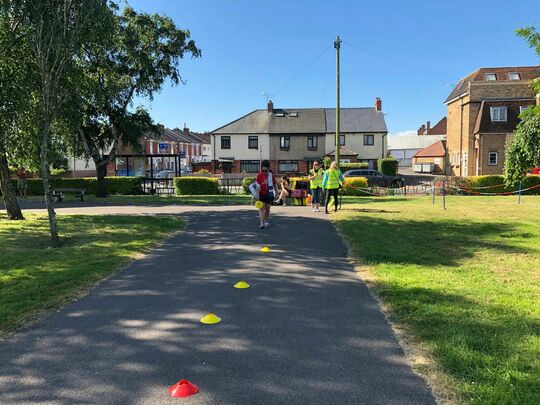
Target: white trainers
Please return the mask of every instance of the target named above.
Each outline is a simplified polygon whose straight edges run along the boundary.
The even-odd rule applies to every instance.
[[[312,212],[316,212],[317,211],[315,207],[314,209],[313,207]]]
[[[267,222],[265,222],[264,225],[265,228],[267,228],[271,225]]]
[[[315,209],[316,212],[320,212],[320,209],[318,208]]]

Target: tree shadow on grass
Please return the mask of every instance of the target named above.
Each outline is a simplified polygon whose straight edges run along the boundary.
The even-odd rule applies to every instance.
[[[513,309],[507,306],[465,297],[460,295],[424,288],[402,286],[395,282],[376,281],[374,286],[381,297],[391,308],[392,318],[414,330],[414,334],[419,337],[432,348],[439,364],[457,381],[461,396],[466,402],[485,403],[539,403],[538,379],[540,375],[539,351],[533,342],[540,340],[540,322],[531,315]]]
[[[470,258],[480,250],[487,250],[499,253],[528,253],[534,250],[514,246],[506,235],[514,235],[518,229],[513,225],[496,222],[459,222],[437,221],[385,218],[370,216],[356,216],[350,219],[337,219],[337,225],[343,232],[354,250],[357,257],[370,264],[411,264],[427,266],[458,266],[462,259]]]

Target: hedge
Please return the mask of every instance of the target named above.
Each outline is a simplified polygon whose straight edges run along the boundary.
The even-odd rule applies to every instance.
[[[504,177],[501,175],[488,175],[484,176],[458,177],[450,177],[446,180],[448,185],[447,190],[447,194],[457,194],[474,195],[477,193],[497,193],[514,192],[518,190],[518,185],[510,186],[506,186]],[[523,180],[523,189],[525,189],[540,185],[540,175],[527,175]],[[523,192],[524,195],[540,195],[540,187],[535,189]],[[457,191],[455,187],[460,188]],[[500,187],[492,187],[501,185]],[[484,187],[491,187],[489,188],[482,188]]]
[[[127,195],[138,195],[143,194],[141,179],[136,177],[106,177],[105,181],[108,194]],[[97,187],[97,178],[50,178],[51,188],[79,188],[84,189],[86,194],[95,194]],[[27,189],[28,195],[44,195],[44,190],[42,180],[38,178],[32,178],[27,180]],[[12,180],[15,190],[17,190],[17,180]]]
[[[242,182],[242,186],[245,194],[251,194],[251,192],[249,190],[249,185],[251,185],[256,179],[256,177],[245,177]]]
[[[358,188],[368,189],[368,182],[366,178],[362,177],[346,177],[344,184],[343,195],[352,196],[356,196],[369,195],[365,192],[370,190],[358,190]]]
[[[393,176],[397,175],[398,164],[397,160],[393,158],[384,158],[382,159],[378,159],[377,163],[378,169],[378,171],[386,175]]]
[[[174,180],[175,190],[175,194],[180,195],[219,195],[218,178],[202,177],[194,177],[186,176],[184,177],[175,177]]]

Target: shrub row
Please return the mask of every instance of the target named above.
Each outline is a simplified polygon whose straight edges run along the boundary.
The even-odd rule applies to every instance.
[[[106,177],[105,180],[108,194],[127,195],[136,195],[143,194],[141,179],[136,177]],[[84,189],[86,194],[95,194],[97,187],[97,178],[50,178],[51,188],[79,188]],[[27,180],[27,189],[28,195],[44,195],[44,190],[42,180],[38,178],[33,178]],[[13,180],[13,186],[17,191],[17,180]]]
[[[356,163],[340,163],[340,170],[344,173],[349,170],[368,169],[369,167],[368,163],[362,162],[358,162]]]
[[[485,176],[457,177],[450,177],[446,180],[448,185],[447,190],[447,194],[455,194],[474,195],[477,193],[498,193],[513,192],[517,191],[519,187],[518,185],[510,186],[505,185],[505,178],[501,175],[487,175]],[[540,185],[540,175],[529,175],[524,178],[523,182],[522,189],[526,189],[532,187]],[[540,187],[523,192],[524,195],[540,195]],[[455,186],[461,190],[456,190]],[[481,188],[483,187],[490,187],[488,188]]]
[[[178,177],[174,178],[175,194],[180,195],[215,195],[219,194],[218,178],[202,177],[194,177],[186,176],[184,177]]]

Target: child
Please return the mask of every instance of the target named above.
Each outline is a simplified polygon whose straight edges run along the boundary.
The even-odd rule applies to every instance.
[[[252,194],[258,198],[265,205],[259,210],[260,224],[260,229],[268,228],[270,225],[268,221],[270,213],[270,208],[274,199],[275,191],[277,188],[277,182],[275,177],[270,169],[270,165],[268,161],[264,161],[261,166],[261,172],[257,175],[256,182],[249,187]]]
[[[290,182],[288,177],[286,176],[282,176],[281,181],[281,189],[282,189],[278,199],[276,202],[277,204],[281,204],[281,202],[283,206],[286,206],[286,198],[290,196],[291,192],[290,191]]]

